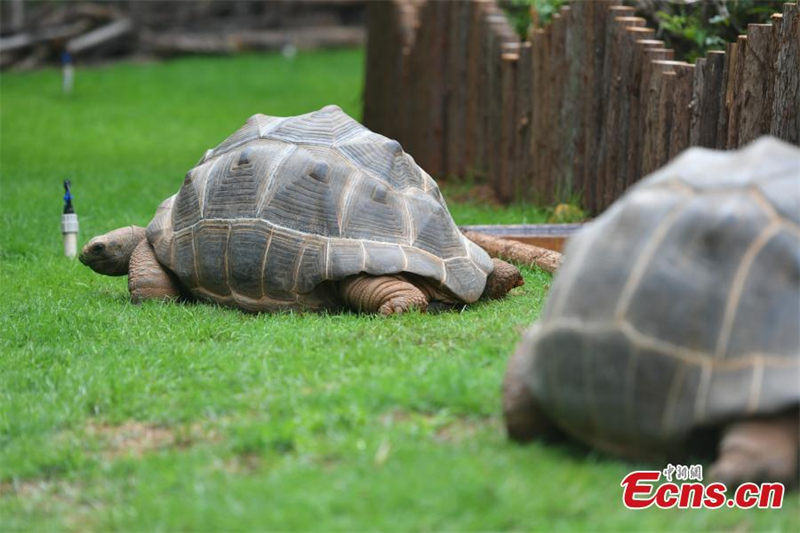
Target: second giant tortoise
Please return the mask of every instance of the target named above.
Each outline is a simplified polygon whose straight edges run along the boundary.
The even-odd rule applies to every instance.
[[[474,302],[482,296],[499,297],[523,281],[516,267],[495,259],[460,233],[435,182],[403,151],[399,143],[368,130],[334,105],[297,117],[252,116],[243,127],[205,155],[187,175],[179,192],[162,202],[147,230],[132,225],[94,238],[82,249],[81,261],[103,275],[128,275],[132,301],[183,295],[253,311],[336,309],[343,306],[368,312],[395,313],[414,307],[424,310],[431,303],[447,306]]]
[[[510,361],[504,384],[504,409],[509,436],[519,440],[546,435],[569,434],[600,449],[631,458],[684,458],[703,442],[717,444],[718,454],[710,475],[728,483],[763,480],[795,483],[798,476],[800,372],[800,149],[766,137],[737,152],[719,152],[693,147],[633,188],[610,209],[571,239],[542,316],[527,333]]]

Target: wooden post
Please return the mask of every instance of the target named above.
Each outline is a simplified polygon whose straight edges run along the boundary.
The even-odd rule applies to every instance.
[[[640,112],[639,117],[641,137],[640,151],[641,155],[636,170],[632,174],[634,180],[640,179],[656,167],[658,144],[664,140],[659,138],[658,123],[661,102],[660,98],[662,86],[661,73],[668,69],[658,61],[667,60],[659,58],[671,58],[675,52],[669,49],[646,49],[640,89]]]
[[[464,0],[450,3],[448,26],[448,43],[445,51],[446,57],[445,68],[445,139],[443,149],[443,175],[463,178],[466,167],[464,157],[465,135],[465,123],[468,87],[466,83],[467,73],[467,57],[470,8],[471,3]]]
[[[692,99],[692,89],[695,66],[687,63],[673,65],[672,67],[675,72],[675,85],[672,91],[671,99],[673,104],[672,119],[669,135],[669,147],[668,156],[664,163],[670,160],[687,148],[690,144],[691,105]]]
[[[776,76],[772,99],[772,118],[770,126],[770,133],[791,143],[800,144],[800,71],[797,67],[800,63],[800,6],[796,4],[784,3],[775,68]]]
[[[563,197],[563,191],[571,186],[571,169],[564,160],[565,147],[571,138],[571,130],[574,126],[569,119],[562,104],[568,98],[567,77],[567,71],[563,67],[566,54],[566,26],[570,11],[570,6],[562,6],[559,12],[553,15],[550,28],[551,32],[551,54],[548,60],[549,81],[551,85],[550,100],[547,107],[548,113],[545,124],[548,129],[548,138],[547,161],[544,166],[548,176],[546,193],[548,201],[557,201]]]
[[[696,66],[693,84],[692,111],[690,129],[690,145],[715,148],[717,144],[717,134],[720,111],[724,104],[723,97],[724,92],[723,77],[725,58],[725,53],[721,51],[710,51],[706,58],[699,59]]]
[[[737,91],[744,94],[745,101],[740,110],[737,146],[741,146],[770,131],[774,85],[774,77],[775,47],[773,41],[773,28],[771,24],[749,24],[747,36],[747,54],[742,66],[742,85],[738,87]],[[799,65],[795,65],[796,71]]]
[[[729,67],[726,94],[726,106],[728,110],[728,128],[726,146],[730,150],[738,147],[740,118],[744,104],[745,96],[742,91],[739,90],[742,86],[744,74],[744,65],[747,58],[747,35],[740,35],[737,40],[735,49],[731,51],[731,63]]]
[[[515,193],[515,188],[513,172],[513,163],[516,156],[514,140],[516,136],[516,112],[514,91],[517,85],[516,80],[519,55],[519,43],[503,43],[500,59],[500,91],[499,95],[500,105],[500,115],[496,118],[499,129],[499,148],[497,156],[495,191],[501,202],[508,203],[514,199]]]
[[[516,113],[515,136],[515,156],[513,172],[514,184],[514,199],[530,201],[532,170],[530,159],[531,155],[532,102],[533,98],[532,85],[533,74],[532,43],[524,42],[520,45],[517,69],[517,85],[515,89],[516,100],[515,105]]]
[[[628,131],[629,99],[633,66],[633,34],[627,31],[631,27],[643,26],[645,22],[643,18],[613,15],[633,9],[626,6],[613,6],[608,10],[611,21],[607,24],[605,50],[602,99],[605,103],[599,135],[596,168],[591,205],[585,206],[594,213],[600,211],[613,201],[612,191],[619,172],[619,160],[623,158],[627,149]],[[587,180],[587,188],[593,184]]]
[[[530,156],[532,169],[530,198],[540,204],[547,202],[547,184],[550,178],[546,168],[546,163],[548,156],[550,129],[547,125],[546,120],[549,110],[551,86],[547,67],[550,55],[550,43],[552,32],[538,28],[533,30],[531,37],[532,43],[532,68],[533,72],[532,81],[532,123]]]
[[[465,106],[463,110],[464,120],[464,137],[463,154],[464,166],[463,171],[465,175],[477,174],[476,145],[477,141],[476,132],[478,122],[477,117],[479,110],[479,71],[481,63],[481,40],[483,27],[482,22],[484,2],[471,1],[466,4],[468,8],[468,42],[466,52],[466,78],[464,82],[466,91]]]

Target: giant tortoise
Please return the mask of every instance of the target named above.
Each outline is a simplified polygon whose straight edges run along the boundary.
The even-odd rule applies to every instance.
[[[517,268],[495,259],[460,233],[436,184],[397,143],[367,129],[334,105],[308,114],[283,118],[258,114],[214,149],[208,150],[198,164],[187,173],[180,191],[161,203],[148,227],[127,226],[89,240],[79,259],[100,274],[127,275],[132,301],[188,296],[250,311],[317,310],[345,307],[384,314],[400,313],[412,307],[424,310],[430,303],[442,307],[474,302],[482,296],[499,297],[523,282]]]
[[[736,152],[691,148],[633,188],[570,241],[541,318],[529,330],[509,362],[504,384],[504,409],[508,433],[516,440],[567,434],[612,454],[636,458],[685,458],[692,454],[719,450],[710,475],[725,482],[768,480],[795,483],[798,474],[800,371],[800,149],[767,136]]]

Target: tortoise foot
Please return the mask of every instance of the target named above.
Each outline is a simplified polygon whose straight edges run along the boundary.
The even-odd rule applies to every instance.
[[[494,265],[494,270],[487,278],[483,296],[490,299],[498,299],[503,297],[513,288],[524,285],[524,281],[518,268],[508,263],[497,258],[491,258]]]
[[[346,303],[353,309],[361,312],[378,313],[385,316],[403,313],[413,309],[417,309],[424,312],[428,304],[428,300],[425,294],[417,287],[400,276],[374,276],[362,274],[348,279],[343,282],[341,288],[342,295]]]
[[[710,476],[714,480],[724,482],[728,488],[735,487],[745,482],[781,482],[788,486],[796,486],[798,482],[798,454],[800,450],[800,424],[796,413],[788,416],[743,421],[729,427],[724,433],[719,446],[719,457],[711,467]]]

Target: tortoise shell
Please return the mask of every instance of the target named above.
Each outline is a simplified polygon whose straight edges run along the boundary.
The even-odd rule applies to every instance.
[[[737,152],[719,152],[693,147],[628,192],[606,212],[571,239],[541,318],[526,334],[514,359],[524,361],[523,381],[550,420],[566,432],[601,449],[624,455],[665,455],[690,443],[695,431],[720,427],[728,422],[754,415],[776,413],[800,405],[800,149],[771,138],[764,138]]]
[[[493,264],[486,253],[460,233],[435,182],[403,151],[399,143],[368,130],[334,105],[297,117],[252,116],[245,125],[205,155],[187,174],[179,193],[162,203],[146,232],[160,263],[167,267],[194,296],[255,311],[300,308],[321,308],[337,305],[327,283],[363,272],[375,275],[409,273],[424,277],[454,299],[469,303],[479,299]]]

